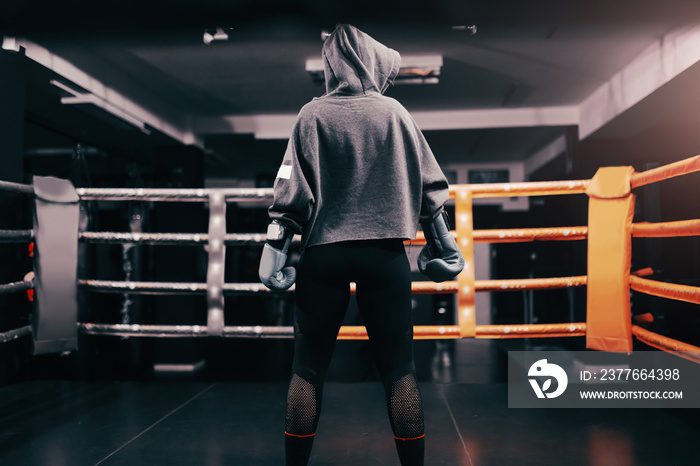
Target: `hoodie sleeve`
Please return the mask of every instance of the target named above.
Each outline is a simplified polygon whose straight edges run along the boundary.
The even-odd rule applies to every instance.
[[[430,148],[422,133],[416,125],[418,144],[418,148],[420,151],[420,160],[422,184],[422,198],[420,214],[421,219],[431,220],[441,213],[444,205],[449,200],[449,185]]]
[[[298,125],[290,139],[281,165],[279,169],[273,186],[274,198],[273,204],[268,210],[270,220],[277,220],[296,234],[300,234],[311,216],[314,203],[313,194],[303,169],[304,161],[300,150]]]

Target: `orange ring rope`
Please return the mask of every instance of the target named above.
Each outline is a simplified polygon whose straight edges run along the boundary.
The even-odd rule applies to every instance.
[[[414,326],[414,339],[461,339],[460,328],[458,325],[450,325],[440,326],[434,325],[426,326],[428,325],[418,326]],[[365,326],[341,326],[337,340],[368,340],[368,335]]]
[[[532,290],[556,289],[583,286],[587,284],[587,276],[573,276],[571,277],[537,278],[529,279],[513,279],[491,280],[477,280],[475,286],[477,291],[504,291],[523,290],[527,289]]]
[[[587,238],[588,226],[577,226],[575,227],[526,228],[517,229],[478,230],[474,232],[474,242],[500,243],[538,241],[559,240],[581,240]]]
[[[692,286],[662,282],[646,279],[635,276],[630,276],[630,285],[633,290],[654,296],[683,301],[696,304],[700,304],[700,288]]]
[[[583,286],[587,283],[587,276],[572,276],[570,277],[536,278],[528,279],[476,280],[474,288],[478,292],[508,291],[523,290],[527,289],[534,290],[556,289]],[[439,283],[424,281],[412,282],[412,294],[449,294],[458,292],[459,286],[457,281],[450,281]],[[356,284],[351,282],[351,293],[356,293]]]
[[[416,282],[412,282],[412,294],[450,294],[458,292],[458,281],[449,281],[438,283],[427,281],[418,281]],[[352,283],[351,287],[355,285]],[[354,288],[352,288],[352,289],[354,293]]]
[[[530,182],[512,183],[490,183],[467,185],[454,185],[450,187],[450,196],[455,198],[456,192],[460,189],[468,189],[472,194],[473,198],[510,197],[525,196],[536,196],[586,193],[585,192],[591,180],[566,180],[564,181]]]
[[[632,225],[632,233],[634,237],[667,237],[690,236],[700,236],[700,220],[690,220],[659,223],[650,223],[646,222],[638,223]]]
[[[497,339],[532,337],[540,338],[547,337],[566,337],[585,336],[586,332],[586,323],[561,323],[559,324],[545,324],[501,325],[483,325],[477,326],[477,338],[499,338]]]
[[[563,324],[497,325],[477,325],[475,337],[483,339],[502,339],[531,337],[536,338],[561,337],[578,337],[585,336],[586,328],[586,323],[561,323]],[[418,340],[425,339],[461,339],[460,326],[456,325],[447,325],[441,326],[435,325],[414,326],[414,339]],[[347,340],[368,339],[366,328],[362,326],[342,326],[338,335],[338,340]]]
[[[473,238],[474,242],[483,243],[503,243],[556,240],[581,240],[586,238],[588,230],[588,226],[576,226],[574,227],[552,227],[538,228],[504,229],[478,230],[473,231]],[[408,245],[422,245],[426,244],[424,233],[421,231],[416,234],[416,239],[404,242]],[[453,235],[457,240],[457,234],[453,231]]]
[[[694,157],[641,172],[632,174],[630,182],[632,188],[640,187],[645,185],[698,171],[700,171],[700,155]]]
[[[692,361],[700,363],[700,348],[683,342],[660,335],[633,324],[632,329],[632,334],[640,341],[648,345],[664,351],[675,352],[683,352],[676,355],[683,357]]]

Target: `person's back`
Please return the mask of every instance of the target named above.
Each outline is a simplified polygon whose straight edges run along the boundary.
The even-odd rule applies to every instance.
[[[312,101],[299,114],[299,133],[303,139],[309,133],[302,156],[311,168],[314,198],[318,215],[310,225],[315,227],[308,238],[308,245],[326,244],[340,240],[399,238],[410,239],[417,229],[417,214],[421,209],[420,186],[422,182],[420,172],[422,148],[416,147],[412,120],[406,110],[394,99],[375,94],[347,97],[325,97]]]

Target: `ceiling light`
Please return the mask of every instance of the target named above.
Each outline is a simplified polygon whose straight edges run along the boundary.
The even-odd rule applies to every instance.
[[[470,35],[472,35],[476,34],[477,30],[477,26],[475,25],[468,26],[464,25],[455,25],[450,28],[454,31],[466,31],[470,33]]]
[[[136,127],[146,134],[150,134],[150,130],[146,127],[146,122],[111,102],[90,92],[85,93],[78,91],[63,83],[57,80],[50,80],[50,84],[60,89],[69,94],[68,96],[61,97],[60,102],[65,105],[88,104],[98,108],[120,120]]]
[[[203,35],[203,41],[205,45],[210,45],[214,41],[228,41],[229,37],[222,27],[217,27],[213,34],[206,30]]]

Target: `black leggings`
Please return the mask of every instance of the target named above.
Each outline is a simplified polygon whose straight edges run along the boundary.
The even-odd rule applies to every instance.
[[[424,433],[422,402],[416,379],[413,352],[413,323],[411,309],[411,271],[402,241],[398,239],[343,242],[307,248],[298,266],[296,289],[295,348],[292,377],[289,389],[287,403],[286,432],[294,436],[309,436],[315,433],[320,413],[324,375],[330,362],[336,339],[350,300],[350,282],[356,282],[356,296],[360,313],[368,332],[376,364],[384,384],[391,427],[397,439],[409,439],[421,437]]]

